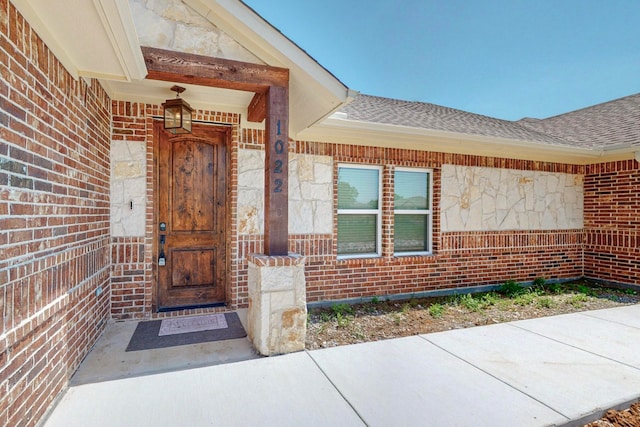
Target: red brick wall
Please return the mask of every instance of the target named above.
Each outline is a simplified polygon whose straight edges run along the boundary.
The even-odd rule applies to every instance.
[[[7,0],[0,1],[0,426],[33,425],[40,419],[100,334],[109,315],[109,163],[110,101],[97,81],[74,80],[15,9]]]
[[[112,112],[112,139],[120,141],[134,141],[146,143],[147,157],[146,167],[147,181],[147,196],[145,237],[112,237],[112,294],[111,315],[117,319],[138,319],[207,313],[233,309],[238,306],[238,292],[235,286],[238,262],[234,260],[238,252],[233,242],[237,242],[235,223],[230,216],[227,226],[231,245],[229,265],[229,278],[227,286],[228,307],[182,310],[178,312],[154,313],[154,304],[156,293],[154,270],[158,253],[153,241],[154,231],[154,148],[155,144],[154,121],[161,116],[162,111],[161,106],[121,101],[113,101],[111,106]],[[230,158],[230,179],[228,205],[229,209],[234,212],[237,205],[237,160],[239,115],[235,114],[199,110],[194,113],[194,121],[232,125],[232,140],[229,148]]]
[[[443,164],[450,164],[578,174],[584,173],[583,166],[395,149],[297,141],[290,145],[292,152],[329,156],[333,158],[336,177],[338,163],[362,163],[384,165],[383,186],[388,190],[383,196],[382,258],[338,260],[336,243],[337,225],[334,211],[334,231],[332,235],[291,235],[289,251],[307,256],[306,268],[307,294],[309,302],[394,294],[407,294],[440,289],[501,284],[510,279],[522,282],[531,281],[538,277],[549,279],[577,278],[583,276],[583,230],[518,231],[445,233],[440,231],[440,169]],[[388,194],[393,180],[393,167],[433,168],[433,255],[397,257],[393,256],[392,199]],[[246,254],[263,252],[262,236],[239,236],[239,260],[243,261],[237,278],[240,305],[246,304],[247,269]],[[241,148],[260,149],[263,141],[259,131],[247,131],[242,134]],[[334,206],[337,206],[337,183],[334,179]]]
[[[588,167],[585,181],[585,276],[607,281],[640,285],[640,178],[639,163],[633,160],[592,165]]]
[[[150,309],[152,301],[151,286],[153,278],[152,265],[152,229],[151,224],[153,212],[151,203],[147,203],[146,213],[147,221],[145,236],[137,237],[111,237],[111,315],[117,319],[136,318],[149,317]],[[142,103],[136,103],[117,101],[113,101],[111,106],[112,122],[112,132],[111,137],[113,141],[132,141],[147,144],[147,150],[152,150],[152,140],[149,136],[147,113],[147,106]],[[147,179],[148,197],[153,200],[151,191],[153,167],[153,158],[147,153]]]

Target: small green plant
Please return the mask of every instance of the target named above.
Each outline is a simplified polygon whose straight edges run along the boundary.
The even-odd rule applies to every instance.
[[[533,282],[533,286],[536,287],[542,288],[545,286],[546,282],[546,280],[542,277],[536,277]]]
[[[514,280],[508,280],[499,288],[498,292],[510,298],[514,298],[524,293],[526,289]]]
[[[588,296],[593,296],[595,295],[595,291],[591,288],[585,285],[578,285],[577,290],[579,293]]]
[[[502,298],[498,300],[496,304],[495,304],[498,310],[511,310],[513,305],[513,299],[508,299]]]
[[[333,304],[331,308],[334,313],[336,316],[340,315],[344,316],[349,314],[353,314],[353,309],[349,304],[343,303],[341,304]]]
[[[460,304],[468,310],[477,312],[482,310],[483,306],[482,302],[478,299],[474,298],[471,294],[464,294],[459,299]]]
[[[536,302],[536,305],[540,308],[551,308],[555,305],[553,299],[547,296],[543,296],[539,298],[538,298]]]
[[[444,314],[445,308],[446,307],[441,304],[437,303],[433,303],[435,304],[430,305],[428,309],[429,314],[433,317],[435,318],[439,318]]]
[[[514,303],[521,306],[525,306],[528,305],[533,304],[538,296],[535,292],[531,292],[529,293],[524,293],[519,295],[514,299]]]
[[[346,315],[344,315],[340,312],[336,312],[336,316],[337,326],[340,328],[345,328],[348,326],[351,321],[351,317]]]
[[[403,316],[401,313],[395,312],[391,314],[391,318],[396,326],[400,326],[403,320]]]
[[[587,302],[589,298],[588,297],[587,295],[580,293],[572,296],[568,301],[569,304],[577,308],[579,308],[583,306],[585,302]]]
[[[448,305],[458,305],[460,296],[455,294],[453,295],[449,295],[442,298],[443,302]]]
[[[326,311],[322,311],[320,315],[320,318],[322,322],[328,322],[330,320],[330,316],[328,312]]]
[[[411,303],[406,303],[404,304],[403,304],[401,309],[401,313],[405,314],[409,312],[412,307],[410,304]]]
[[[624,289],[622,292],[627,295],[635,295],[638,293],[635,290],[631,289]]]
[[[492,306],[497,304],[501,299],[497,294],[493,292],[490,292],[483,295],[482,294],[481,300],[484,307]]]
[[[556,294],[560,294],[562,291],[562,285],[561,285],[558,283],[549,283],[545,285],[546,290],[549,292]]]
[[[373,304],[377,304],[381,301],[380,300],[377,296],[376,296],[372,297],[372,298],[370,302]]]

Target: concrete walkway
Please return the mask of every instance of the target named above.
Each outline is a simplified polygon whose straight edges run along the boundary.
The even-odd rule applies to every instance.
[[[46,423],[45,427],[98,426],[425,426],[519,426],[580,425],[597,418],[608,408],[625,406],[640,398],[640,305],[545,318],[353,345],[272,357],[95,382],[79,381],[68,389]],[[191,346],[183,346],[182,351],[188,355]]]

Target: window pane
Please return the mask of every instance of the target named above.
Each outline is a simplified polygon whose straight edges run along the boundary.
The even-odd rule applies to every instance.
[[[379,185],[379,169],[364,169],[340,167],[338,174],[338,209],[378,209]]]
[[[395,252],[421,252],[428,251],[429,247],[428,236],[428,215],[398,214],[394,216],[394,248]]]
[[[394,182],[395,192],[394,197],[395,209],[402,210],[429,209],[428,202],[429,174],[425,172],[397,171],[395,173],[395,184]]]
[[[338,254],[342,255],[351,254],[372,254],[376,253],[376,215],[344,215],[338,215]]]

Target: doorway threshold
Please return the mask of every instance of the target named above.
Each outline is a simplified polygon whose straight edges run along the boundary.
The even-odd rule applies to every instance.
[[[162,307],[157,308],[157,312],[161,313],[166,312],[173,312],[177,311],[190,310],[210,308],[223,307],[227,305],[223,302],[219,302],[215,303],[206,304],[186,305],[182,306]]]

